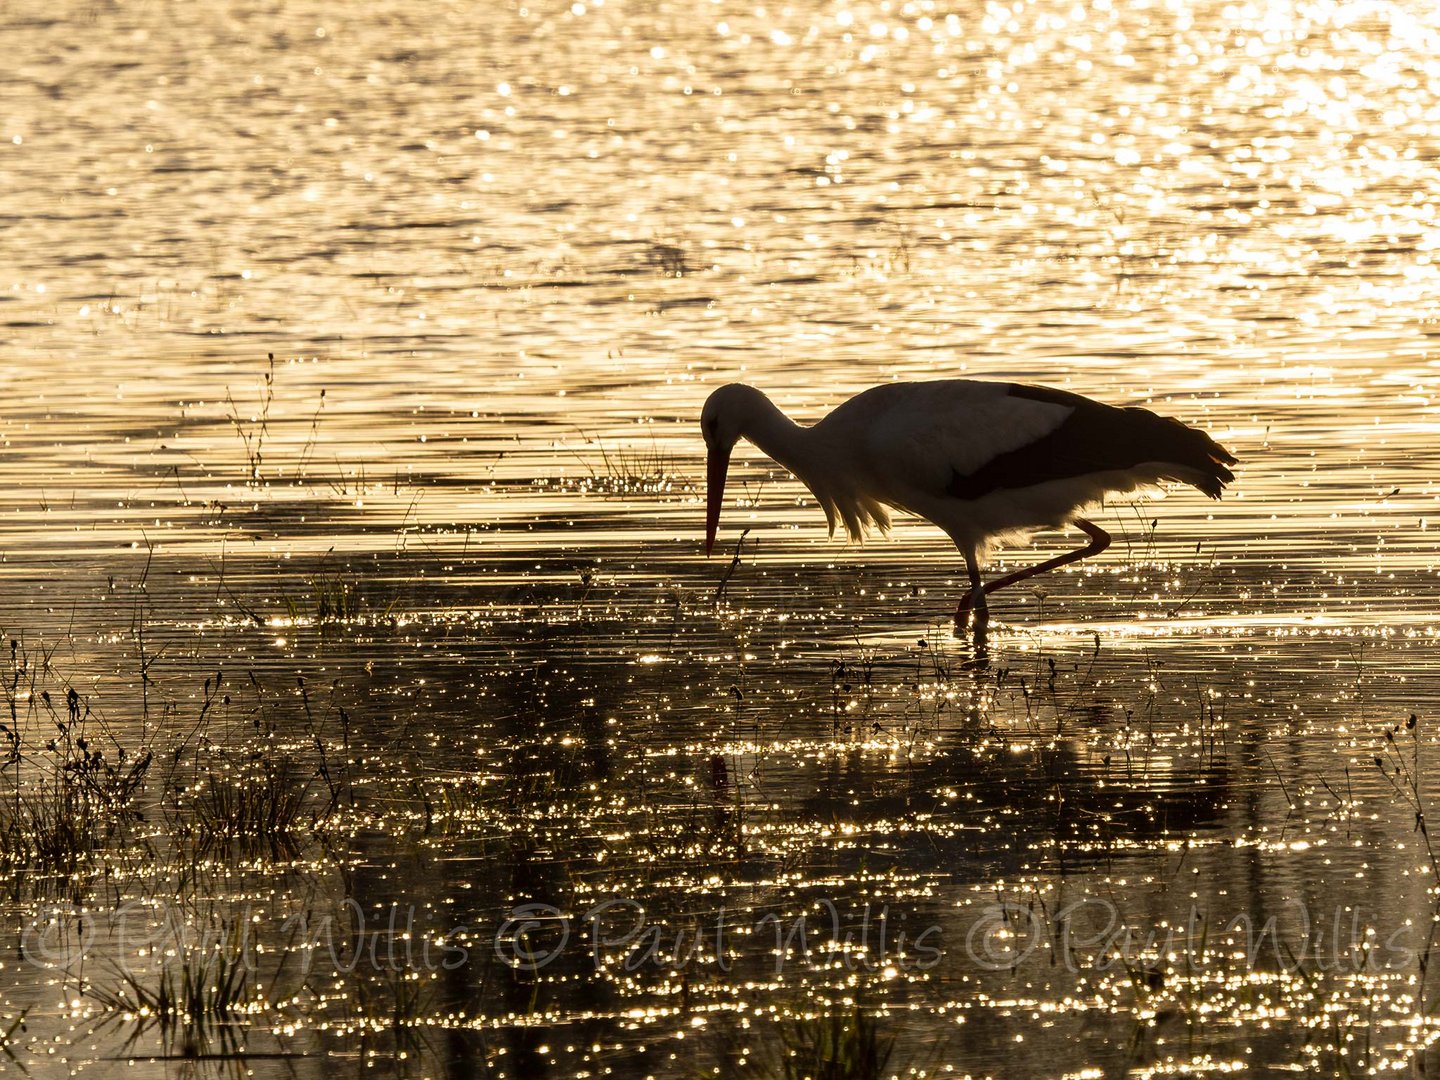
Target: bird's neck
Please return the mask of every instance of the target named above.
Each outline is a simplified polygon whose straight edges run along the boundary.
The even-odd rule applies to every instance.
[[[810,463],[813,456],[809,429],[800,426],[788,418],[767,398],[742,432],[755,446],[789,471],[804,480],[810,472]]]

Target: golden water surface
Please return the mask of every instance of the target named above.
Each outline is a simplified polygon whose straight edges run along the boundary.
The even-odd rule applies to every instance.
[[[0,18],[0,673],[8,715],[0,735],[0,905],[11,947],[0,969],[0,1065],[121,1076],[136,1059],[197,1075],[631,1076],[804,1075],[836,1028],[895,1073],[1073,1077],[1419,1070],[1440,1032],[1428,946],[1440,885],[1426,819],[1440,705],[1436,664],[1440,390],[1440,14],[1427,2],[624,2],[5,0]],[[803,488],[748,447],[739,448],[716,559],[704,559],[700,405],[715,385],[749,380],[803,421],[877,381],[961,375],[1042,383],[1174,415],[1205,429],[1242,459],[1220,504],[1191,491],[1099,511],[1118,543],[1088,566],[996,595],[988,657],[949,632],[962,569],[938,529],[914,522],[861,549],[840,544]],[[1076,538],[1043,536],[1003,565],[1045,558]]]

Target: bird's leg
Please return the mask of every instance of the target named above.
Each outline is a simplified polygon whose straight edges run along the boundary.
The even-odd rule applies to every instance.
[[[971,588],[969,592],[963,593],[955,615],[955,623],[957,631],[964,628],[969,613],[973,610],[977,626],[988,619],[988,608],[985,597],[986,592],[983,583],[975,552],[968,548],[962,548]]]
[[[1099,554],[1108,548],[1112,539],[1106,531],[1088,520],[1076,518],[1073,523],[1091,537],[1091,541],[1086,547],[1052,558],[1032,567],[1005,575],[985,585],[983,591],[987,593],[1068,564]]]

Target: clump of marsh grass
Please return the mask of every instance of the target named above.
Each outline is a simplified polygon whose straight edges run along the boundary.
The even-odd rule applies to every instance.
[[[358,618],[364,609],[364,598],[357,583],[337,572],[322,572],[306,579],[310,592],[299,598],[286,595],[285,599],[288,615],[292,621],[310,620],[317,623],[345,622]]]
[[[778,1059],[767,1072],[785,1080],[876,1080],[884,1075],[894,1050],[895,1037],[883,1034],[873,1014],[857,1003],[846,1009],[828,1009],[813,1016],[793,1019],[779,1024]]]
[[[674,459],[661,450],[652,433],[649,447],[630,447],[610,448],[597,438],[594,442],[600,457],[599,467],[590,459],[577,455],[589,475],[575,486],[582,491],[593,491],[608,495],[661,494],[670,492],[674,487],[678,476]]]
[[[101,846],[117,827],[135,812],[131,804],[144,783],[153,755],[147,750],[135,755],[118,744],[92,714],[89,702],[72,687],[64,688],[63,709],[43,682],[51,670],[47,658],[37,663],[16,639],[11,641],[10,672],[3,682],[7,718],[0,725],[0,838],[0,866],[37,869],[65,876],[73,875],[91,852]]]
[[[328,566],[333,549],[322,560],[316,572],[304,578],[308,591],[297,596],[287,594],[282,597],[291,623],[307,622],[318,625],[350,622],[361,618],[370,607],[361,585],[361,576],[344,567]],[[374,617],[383,619],[389,616],[394,606],[394,600],[390,605],[372,612]]]
[[[135,969],[127,965],[115,967],[111,982],[90,982],[85,992],[105,1010],[105,1021],[135,1024],[129,1040],[132,1044],[157,1027],[166,1052],[189,1058],[233,1055],[242,1049],[237,1036],[243,1017],[270,1006],[252,979],[257,960],[244,918],[221,918],[216,925],[197,935],[185,933],[166,948],[153,951],[163,958],[158,968]]]
[[[257,697],[247,714],[259,739],[240,746],[216,744],[207,735],[203,746],[184,757],[191,779],[179,778],[182,751],[177,751],[167,783],[166,807],[175,836],[195,841],[201,853],[215,851],[276,858],[293,855],[298,849],[301,830],[314,822],[305,814],[316,775],[314,766],[303,763],[280,741],[267,697],[252,672],[249,677]],[[230,707],[232,695],[222,692],[223,675],[207,680],[198,730],[218,699]],[[305,697],[305,711],[309,719],[309,703]]]
[[[663,239],[656,237],[649,244],[646,251],[646,262],[664,277],[684,277],[690,270],[684,245],[677,239]]]
[[[217,775],[212,771],[191,794],[195,833],[202,851],[213,849],[277,857],[295,854],[311,781],[288,762],[262,751],[234,764]]]
[[[422,971],[388,964],[378,964],[366,976],[355,981],[353,1004],[361,1025],[363,1054],[397,1062],[422,1061],[433,1049],[427,1036],[426,1018],[434,1011],[436,1004],[432,980]]]

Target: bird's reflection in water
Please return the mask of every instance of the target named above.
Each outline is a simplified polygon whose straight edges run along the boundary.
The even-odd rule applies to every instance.
[[[962,668],[979,673],[989,670],[990,665],[989,642],[989,617],[987,612],[976,611],[970,625],[968,643],[971,654],[962,662]],[[964,632],[957,629],[957,636]]]

